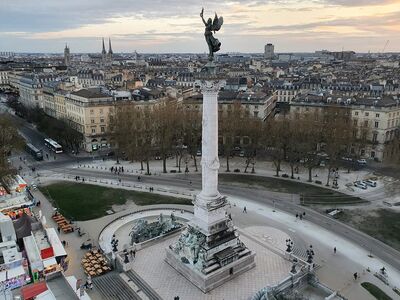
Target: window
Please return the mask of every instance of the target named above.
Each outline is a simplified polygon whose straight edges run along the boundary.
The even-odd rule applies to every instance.
[[[96,128],[92,128],[91,131],[92,133],[96,133]]]
[[[365,116],[369,116],[369,112],[365,112]]]
[[[91,123],[94,124],[95,122],[95,120],[93,119],[91,119]]]
[[[254,113],[254,117],[258,117],[258,112],[256,110]]]
[[[356,110],[355,115],[358,116],[358,112]]]
[[[364,121],[364,126],[367,127],[368,127],[368,120]]]
[[[101,132],[104,133],[105,131],[105,127],[103,125],[101,128]]]
[[[94,114],[94,110],[92,108],[90,111],[90,114]]]
[[[356,119],[353,120],[353,125],[356,126],[357,126],[358,120]]]
[[[100,114],[103,114],[103,109],[100,109]]]
[[[376,132],[373,133],[372,142],[376,142],[377,140],[378,133]]]
[[[104,119],[100,119],[100,122],[103,123],[104,123]]]
[[[379,126],[379,122],[375,122],[375,128],[378,128]]]
[[[379,118],[380,116],[380,114],[378,112],[376,115],[376,118]]]

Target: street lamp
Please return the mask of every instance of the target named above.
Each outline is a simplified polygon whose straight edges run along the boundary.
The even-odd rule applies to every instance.
[[[312,246],[311,244],[308,250],[306,250],[307,258],[307,263],[311,264],[312,262],[313,264],[313,258],[315,254],[313,250]]]
[[[292,253],[294,243],[293,242],[290,238],[288,239],[286,239],[286,245],[287,247],[286,252],[290,253],[291,251]]]

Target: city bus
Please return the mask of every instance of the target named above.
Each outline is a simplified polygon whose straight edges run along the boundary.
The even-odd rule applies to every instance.
[[[62,147],[61,145],[60,145],[55,141],[49,138],[47,138],[43,141],[45,141],[45,146],[54,152],[58,154],[63,152]]]
[[[34,157],[37,161],[43,160],[43,154],[42,150],[37,149],[35,146],[29,143],[27,143],[26,146],[26,151]]]

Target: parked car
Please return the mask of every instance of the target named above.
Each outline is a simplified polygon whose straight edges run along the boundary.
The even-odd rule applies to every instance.
[[[365,190],[366,188],[367,190],[367,185],[364,183],[359,181],[355,181],[357,182],[354,182],[354,186]]]
[[[239,155],[240,157],[244,157],[245,155],[245,151],[241,150],[243,151],[240,151]]]
[[[358,158],[357,163],[362,165],[366,165],[367,163],[366,159],[359,159]]]
[[[202,151],[201,150],[197,150],[196,155],[197,156],[202,156]]]
[[[376,181],[370,180],[364,180],[363,183],[364,183],[368,186],[372,187],[376,187],[377,185]]]

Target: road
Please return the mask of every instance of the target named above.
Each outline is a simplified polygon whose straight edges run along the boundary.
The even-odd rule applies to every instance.
[[[353,228],[331,218],[303,206],[300,206],[297,201],[292,201],[292,195],[276,193],[258,189],[233,186],[225,184],[220,184],[220,191],[227,196],[238,197],[244,198],[254,202],[263,203],[271,206],[275,205],[276,209],[295,215],[297,212],[306,211],[306,216],[307,220],[341,236],[358,245],[370,251],[372,255],[378,257],[400,271],[400,252],[373,238]],[[92,161],[94,157],[77,157],[66,154],[56,155],[57,158],[38,163],[33,163],[41,170],[53,170],[57,172],[83,176],[91,176],[106,179],[116,179],[114,174],[98,172],[90,170],[72,169],[67,166],[78,160],[81,162]],[[164,176],[151,177],[143,176],[144,183],[151,185],[160,185],[178,188],[183,188],[187,189],[189,180],[192,182],[194,188],[200,189],[201,185],[200,178],[192,175],[185,178],[170,175]],[[12,119],[19,125],[19,129],[26,139],[40,148],[44,148],[44,135],[40,133],[30,124],[18,117],[11,115]],[[120,175],[119,177],[125,181],[131,181],[136,179],[131,175]],[[2,102],[0,105],[4,109],[4,105]]]
[[[241,187],[223,183],[218,186],[222,194],[232,197],[247,199],[259,203],[266,204],[272,207],[275,205],[276,209],[292,214],[294,217],[296,213],[305,211],[307,220],[350,241],[371,252],[372,255],[381,259],[398,270],[400,270],[400,252],[378,240],[334,219],[306,207],[299,205],[299,201],[290,194],[276,193],[261,189]],[[186,189],[190,188],[197,189],[201,189],[201,180],[200,176],[192,175],[168,175],[164,176],[142,176],[142,183],[149,185],[158,185],[167,186],[171,188]],[[85,177],[94,177],[104,179],[113,179],[120,178],[124,181],[137,181],[136,175],[120,175],[117,177],[113,174],[105,172],[70,168],[59,167],[53,169],[53,171],[65,174],[77,175]]]

